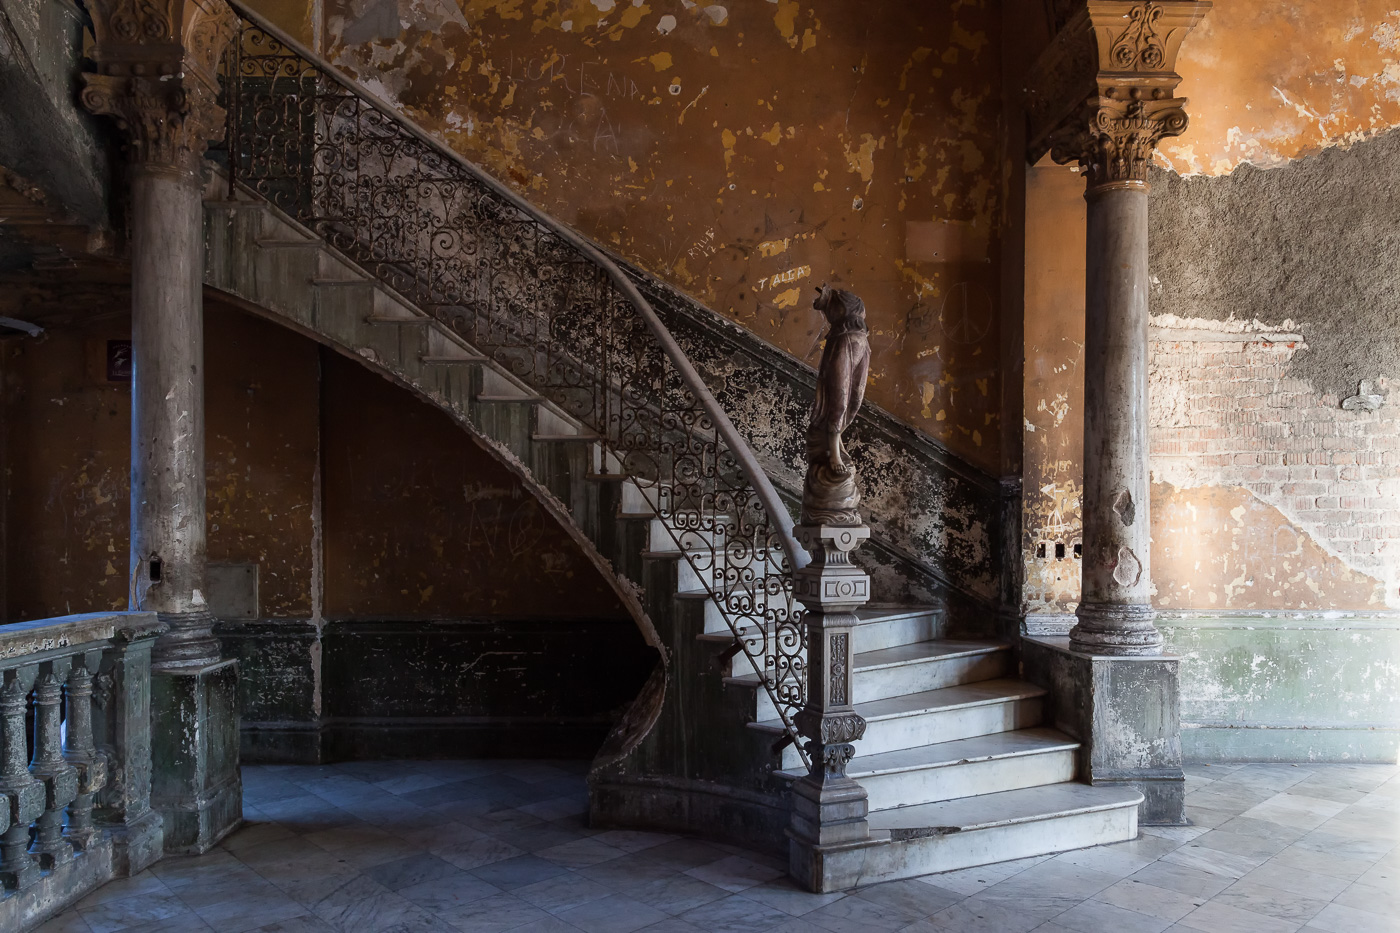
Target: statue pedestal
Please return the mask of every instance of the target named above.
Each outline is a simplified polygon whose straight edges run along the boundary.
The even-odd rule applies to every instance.
[[[812,556],[812,564],[795,572],[795,597],[803,604],[808,647],[806,704],[794,717],[811,762],[809,773],[794,783],[789,838],[790,873],[799,883],[816,892],[839,890],[854,884],[867,847],[874,845],[869,833],[867,791],[845,773],[854,752],[854,742],[863,736],[866,723],[853,707],[852,677],[856,610],[869,600],[869,577],[851,562],[850,554],[871,534],[867,526],[798,525],[794,530],[798,541]]]

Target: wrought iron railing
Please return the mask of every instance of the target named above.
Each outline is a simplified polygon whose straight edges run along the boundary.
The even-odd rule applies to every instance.
[[[677,547],[684,551],[770,694],[790,736],[805,693],[805,638],[792,595],[792,571],[808,560],[792,535],[792,519],[755,457],[636,285],[600,248],[525,201],[259,17],[234,3],[241,19],[224,73],[229,184],[253,190],[312,230],[367,274],[392,288],[595,432],[602,452],[596,469],[634,480],[658,513]]]

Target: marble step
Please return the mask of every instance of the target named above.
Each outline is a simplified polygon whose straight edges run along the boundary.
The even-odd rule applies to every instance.
[[[541,401],[540,396],[531,388],[519,380],[493,367],[484,367],[481,374],[481,386],[476,398],[477,401],[503,401],[536,402]]]
[[[867,789],[870,809],[881,810],[1072,781],[1075,777],[1078,742],[1051,728],[1034,728],[975,737],[869,755],[857,755],[848,766],[848,774]],[[791,780],[802,777],[804,770],[781,771],[778,776]]]
[[[1065,783],[871,812],[869,819],[873,837],[889,836],[890,844],[866,849],[863,864],[854,869],[863,884],[954,870],[1128,840],[1137,838],[1137,807],[1144,797],[1130,788]]]
[[[688,512],[665,519],[653,516],[648,526],[648,541],[650,550],[659,552],[670,551],[708,551],[712,546],[732,547],[740,543],[735,538],[738,530],[732,517],[726,514]],[[758,536],[751,531],[743,543],[744,547],[778,547],[777,540],[758,540]]]
[[[886,698],[1005,677],[1010,663],[1009,646],[1000,642],[964,640],[931,640],[907,645],[855,654],[853,676],[855,703],[862,704]],[[757,721],[778,718],[771,698],[765,691],[757,697]],[[757,688],[759,684],[757,675],[727,678],[726,683]]]
[[[943,610],[933,607],[867,607],[856,612],[861,621],[854,631],[854,646],[857,656],[864,652],[937,639],[941,633],[943,621]],[[700,639],[726,643],[733,639],[724,625],[717,606],[709,606],[707,610],[706,634],[699,636]],[[716,615],[720,625],[712,630],[708,622],[711,611]],[[700,594],[682,594],[680,598],[707,598]]]
[[[862,704],[857,709],[867,722],[865,736],[855,744],[858,754],[871,755],[965,738],[1034,727],[1041,723],[1044,689],[1021,681],[1003,679],[949,687]],[[753,727],[779,736],[783,728],[779,719],[749,724]]]
[[[536,411],[533,429],[535,439],[540,440],[560,439],[573,440],[597,440],[597,435],[579,421],[564,415],[548,404],[541,404]]]
[[[1011,659],[1009,645],[997,642],[970,640],[931,640],[858,653],[853,658],[853,701],[858,704],[940,688],[1000,678],[1008,675]]]

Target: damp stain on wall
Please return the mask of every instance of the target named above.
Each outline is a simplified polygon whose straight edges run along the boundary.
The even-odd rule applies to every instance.
[[[884,0],[863,4],[777,0],[707,4],[680,0],[325,0],[318,17],[263,1],[339,67],[544,209],[813,365],[819,352],[820,317],[810,308],[814,288],[826,280],[856,290],[869,306],[874,358],[869,398],[973,461],[991,469],[998,463],[997,312],[1004,160],[997,5],[981,0],[928,6]]]

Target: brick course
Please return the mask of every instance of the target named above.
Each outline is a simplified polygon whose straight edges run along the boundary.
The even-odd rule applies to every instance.
[[[1302,344],[1231,340],[1214,341],[1155,339],[1150,364],[1151,451],[1153,479],[1179,486],[1244,486],[1354,570],[1383,581],[1388,605],[1400,608],[1400,477],[1400,418],[1389,403],[1375,412],[1343,410],[1336,395],[1315,393],[1308,383],[1284,375]]]

